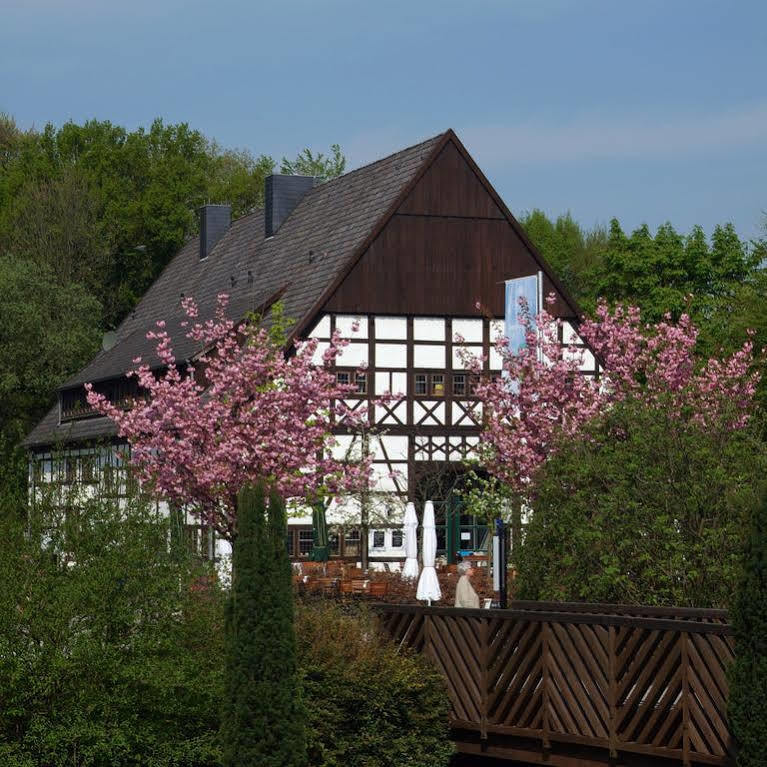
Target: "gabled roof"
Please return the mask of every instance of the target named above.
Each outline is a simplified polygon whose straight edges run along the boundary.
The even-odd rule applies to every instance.
[[[146,339],[146,333],[160,318],[166,321],[178,360],[187,358],[199,350],[180,331],[182,295],[195,297],[203,318],[212,312],[218,294],[225,291],[230,297],[229,316],[240,317],[263,306],[280,291],[286,314],[304,328],[329,286],[335,282],[390,213],[448,134],[441,134],[317,186],[306,194],[275,235],[265,240],[263,210],[236,219],[206,260],[199,261],[199,238],[193,238],[178,252],[117,331],[117,341],[110,350],[100,352],[87,366],[62,384],[60,390],[117,377],[134,366],[132,361],[139,356],[151,364],[160,362],[154,357],[154,344]],[[54,406],[23,442],[28,446],[114,434],[113,424],[102,417],[58,426],[58,407]]]
[[[154,354],[154,344],[145,337],[157,320],[165,320],[177,359],[186,360],[201,350],[186,338],[179,324],[184,318],[180,303],[183,296],[192,296],[198,304],[202,320],[211,315],[219,292],[230,294],[229,316],[238,319],[268,306],[277,296],[283,302],[286,316],[296,320],[294,335],[303,336],[320,310],[371,244],[446,144],[452,140],[504,216],[577,318],[581,312],[452,130],[448,131],[327,182],[309,191],[272,237],[265,239],[264,212],[259,210],[234,221],[205,261],[199,260],[199,238],[193,238],[178,252],[117,331],[117,341],[110,350],[100,352],[91,362],[59,388],[67,389],[122,376],[139,356],[151,365],[160,365]],[[28,447],[114,436],[115,424],[107,418],[91,418],[59,424],[56,404],[22,443]]]

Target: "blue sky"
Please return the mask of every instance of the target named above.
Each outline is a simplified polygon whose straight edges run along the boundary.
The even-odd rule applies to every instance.
[[[136,128],[159,116],[170,122],[185,121],[225,144],[275,156],[294,155],[305,145],[321,150],[338,141],[352,168],[452,126],[514,212],[540,207],[552,215],[569,210],[586,227],[618,217],[628,230],[646,221],[653,228],[667,219],[684,232],[697,222],[709,232],[717,222],[733,221],[743,237],[761,234],[767,202],[767,3],[757,0],[467,0],[463,2],[419,0],[275,0],[265,3],[254,0],[0,0],[0,110],[11,113],[22,127],[97,117]]]

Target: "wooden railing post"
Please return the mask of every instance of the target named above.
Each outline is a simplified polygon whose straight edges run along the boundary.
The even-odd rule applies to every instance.
[[[688,643],[690,640],[689,633],[680,631],[679,636],[682,644],[681,648],[682,676],[682,707],[683,719],[682,730],[683,752],[683,763],[684,767],[689,767],[690,763],[690,738],[689,734],[690,724],[689,698],[690,694],[689,687],[689,660]]]
[[[489,617],[483,616],[480,620],[480,634],[479,632],[480,646],[479,660],[480,666],[480,735],[482,740],[487,740],[488,705],[489,693],[488,686],[489,672],[488,668],[489,660]]]
[[[609,755],[611,759],[617,758],[617,748],[618,744],[617,733],[617,668],[616,645],[616,625],[610,624],[608,628],[608,682],[609,730],[608,734],[609,738]]]
[[[542,694],[543,709],[542,724],[542,746],[544,759],[548,759],[549,752],[551,747],[550,738],[550,709],[551,705],[550,694],[550,635],[551,629],[549,621],[544,621],[541,627],[542,633],[541,640],[543,689]]]

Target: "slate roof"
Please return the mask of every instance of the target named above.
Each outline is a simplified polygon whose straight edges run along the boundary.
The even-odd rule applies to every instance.
[[[205,261],[199,261],[199,238],[193,238],[184,245],[117,330],[117,341],[109,351],[101,351],[88,365],[64,383],[59,389],[77,388],[84,383],[118,377],[131,367],[136,356],[155,364],[154,345],[144,337],[158,319],[165,319],[178,360],[188,358],[198,351],[178,327],[182,317],[180,302],[182,295],[195,297],[203,318],[213,310],[218,293],[225,292],[230,296],[229,316],[240,317],[260,307],[281,290],[286,315],[304,325],[319,308],[320,299],[344,271],[445,136],[439,135],[320,185],[307,193],[273,237],[265,239],[263,210],[236,219]],[[59,425],[57,404],[24,440],[26,447],[111,436],[116,432],[109,418],[92,418]]]

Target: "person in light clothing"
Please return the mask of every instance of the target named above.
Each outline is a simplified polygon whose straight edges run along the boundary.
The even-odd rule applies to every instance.
[[[480,608],[480,602],[479,597],[474,588],[471,581],[475,571],[469,562],[461,562],[458,566],[458,571],[461,575],[456,587],[455,598],[455,607],[468,608]]]

